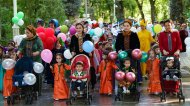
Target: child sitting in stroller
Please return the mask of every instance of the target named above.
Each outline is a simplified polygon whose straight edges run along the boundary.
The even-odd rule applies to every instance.
[[[135,70],[133,69],[132,69],[131,65],[130,58],[126,58],[126,60],[125,58],[123,62],[124,68],[121,70],[125,72],[125,73],[130,72],[134,72],[135,74]],[[124,80],[119,82],[119,86],[123,88],[123,93],[130,93],[130,90],[128,88],[131,84],[132,83],[126,80]]]
[[[74,74],[73,72],[72,76],[72,80],[71,87],[72,91],[75,91],[73,93],[75,94],[72,94],[76,96],[77,94],[77,89],[79,92],[81,97],[83,95],[83,91],[85,88],[85,87],[87,80],[87,75],[85,71],[83,71],[84,67],[83,68],[84,64],[82,61],[77,61],[79,62],[76,62]]]
[[[179,74],[176,70],[176,73],[175,71],[173,75],[171,72],[172,71],[166,71],[168,70],[175,69],[177,69],[176,65],[175,67],[175,62],[174,57],[167,57],[166,60],[166,66],[164,70],[166,70],[165,72],[164,74],[164,78],[167,80],[174,79],[172,80],[177,81],[179,77]]]

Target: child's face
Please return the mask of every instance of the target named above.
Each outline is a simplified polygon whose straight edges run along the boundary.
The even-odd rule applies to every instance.
[[[76,71],[81,72],[83,70],[83,66],[81,65],[76,65]]]
[[[61,63],[62,61],[62,57],[58,55],[57,54],[56,59],[57,63]]]
[[[124,62],[124,66],[127,68],[129,68],[131,64],[130,61],[131,60],[128,60]]]
[[[160,48],[156,48],[155,50],[156,54],[159,54],[160,52]]]
[[[59,41],[58,42],[57,40],[56,47],[60,47],[61,45]]]
[[[155,55],[154,51],[150,51],[149,54],[150,56],[148,57],[153,58],[155,57]]]
[[[172,66],[173,68],[174,62],[173,60],[169,60],[168,62],[167,60],[167,67],[171,68]]]

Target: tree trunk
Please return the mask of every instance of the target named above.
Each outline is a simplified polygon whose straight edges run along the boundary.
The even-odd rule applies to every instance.
[[[138,6],[142,19],[144,19],[145,21],[145,19],[142,7],[143,7],[143,0],[142,0],[141,4],[139,0],[135,0]]]
[[[116,16],[118,21],[124,19],[124,12],[123,1],[116,1],[116,6],[117,4],[116,11]]]
[[[174,21],[176,21],[182,23],[184,22],[183,11],[183,6],[182,2],[184,1],[181,0],[170,0],[170,18]]]
[[[156,0],[149,0],[151,8],[151,17],[152,23],[154,23],[156,19],[156,17],[155,4]]]

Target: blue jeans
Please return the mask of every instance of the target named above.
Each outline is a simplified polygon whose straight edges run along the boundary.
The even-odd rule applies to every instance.
[[[86,82],[81,81],[83,82],[72,81],[71,83],[71,87],[72,91],[76,90],[78,86],[79,88],[80,86],[80,91],[83,91],[85,88]]]

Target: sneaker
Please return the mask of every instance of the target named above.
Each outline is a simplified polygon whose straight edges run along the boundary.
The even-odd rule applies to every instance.
[[[176,82],[178,79],[179,78],[175,75],[174,74],[173,78]]]
[[[53,100],[58,101],[60,99],[55,99]]]
[[[108,96],[111,96],[112,94],[113,93],[108,93]]]
[[[166,75],[166,80],[170,80],[170,76],[168,75]]]

